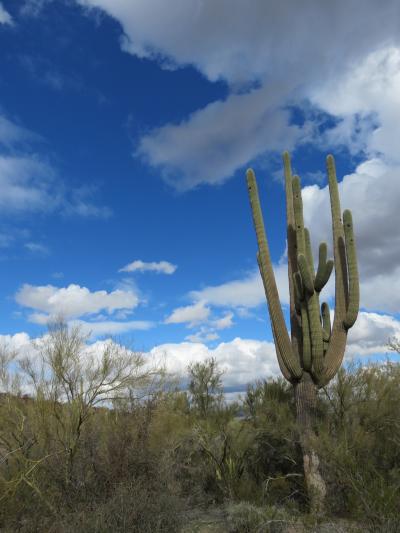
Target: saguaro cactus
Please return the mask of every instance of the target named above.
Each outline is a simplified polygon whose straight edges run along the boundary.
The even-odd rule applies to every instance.
[[[300,178],[292,175],[289,153],[283,155],[285,179],[290,310],[291,336],[287,331],[276,284],[262,214],[255,175],[252,169],[247,170],[247,184],[259,250],[257,259],[266,295],[279,366],[285,378],[293,384],[296,398],[297,418],[303,455],[305,479],[312,512],[322,512],[326,490],[324,481],[319,470],[319,460],[313,445],[315,435],[313,423],[318,388],[325,386],[335,375],[343,360],[348,330],[356,322],[359,306],[359,284],[355,242],[351,212],[345,209],[342,220],[334,159],[332,155],[327,156],[327,165],[332,219],[334,260],[327,260],[327,244],[323,242],[319,247],[319,263],[315,271],[309,231],[304,226]],[[331,326],[329,305],[324,301],[320,307],[320,293],[335,267],[335,309],[333,325]]]

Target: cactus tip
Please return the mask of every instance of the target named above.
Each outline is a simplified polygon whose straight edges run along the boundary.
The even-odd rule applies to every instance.
[[[250,169],[247,169],[246,174],[247,184],[249,188],[255,183],[255,174],[252,168],[248,168]]]
[[[345,209],[343,213],[343,222],[346,224],[352,224],[352,214],[350,210],[349,209]]]

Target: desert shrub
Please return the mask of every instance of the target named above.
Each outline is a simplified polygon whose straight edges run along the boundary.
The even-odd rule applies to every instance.
[[[275,504],[279,505],[285,501],[303,502],[304,494],[301,452],[299,447],[295,419],[295,411],[293,391],[290,386],[282,378],[275,381],[262,381],[249,388],[244,399],[244,404],[247,420],[243,422],[252,429],[254,436],[253,443],[246,457],[246,470],[249,476],[256,482],[258,490],[253,492],[253,499],[260,504]]]
[[[85,365],[77,355],[82,347],[79,335],[68,336],[68,331],[62,328],[54,331],[55,337],[42,356],[47,370],[42,374],[26,363],[25,370],[34,381],[35,397],[24,397],[17,388],[21,380],[8,374],[7,365],[15,360],[14,354],[0,353],[0,378],[4,392],[0,397],[0,530],[5,532],[140,531],[179,531],[183,511],[215,504],[226,508],[231,531],[277,531],[291,517],[298,517],[305,504],[302,459],[296,427],[293,390],[284,380],[262,381],[250,386],[241,404],[225,404],[220,387],[220,372],[217,365],[194,368],[192,378],[202,378],[203,385],[188,393],[161,384],[139,397],[133,385],[149,381],[142,358],[126,360],[127,351],[107,351],[98,365]],[[387,364],[341,369],[328,387],[320,392],[318,403],[318,428],[316,444],[328,490],[327,507],[334,523],[337,516],[361,526],[364,531],[398,532],[400,500],[400,364]],[[113,368],[124,373],[127,386],[119,390],[118,395],[93,403],[93,396],[88,395],[99,378],[113,379]],[[63,342],[73,343],[68,356],[62,364]],[[125,372],[133,360],[135,372]],[[66,379],[71,395],[62,389]],[[56,355],[50,350],[58,346]]]
[[[342,370],[326,391],[326,401],[327,417],[320,429],[319,447],[328,483],[330,504],[333,512],[350,515],[369,524],[376,530],[382,531],[385,524],[390,524],[398,519],[398,510],[400,506],[400,426],[398,416],[400,405],[400,366],[389,362],[384,365],[372,365],[365,367],[355,367],[348,371]]]
[[[285,531],[288,525],[295,522],[293,518],[285,509],[273,506],[259,507],[247,502],[242,502],[237,504],[232,504],[227,507],[227,521],[229,529],[229,533],[276,533]]]

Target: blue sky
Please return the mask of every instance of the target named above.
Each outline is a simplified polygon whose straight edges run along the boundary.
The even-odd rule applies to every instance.
[[[265,374],[277,373],[266,306],[255,262],[256,245],[245,183],[245,168],[253,165],[259,178],[268,235],[283,304],[287,301],[286,289],[284,196],[280,153],[291,150],[294,169],[303,178],[306,219],[311,228],[314,246],[331,236],[324,161],[327,153],[335,153],[341,185],[342,207],[353,209],[360,258],[362,315],[350,338],[348,357],[385,354],[387,337],[400,334],[400,240],[396,226],[400,201],[399,115],[400,73],[400,8],[396,1],[337,2],[329,13],[319,2],[308,0],[299,14],[292,0],[280,3],[256,1],[246,7],[243,2],[181,1],[77,0],[1,0],[0,11],[0,333],[9,340],[23,333],[25,339],[41,335],[49,318],[59,314],[93,332],[93,340],[109,333],[132,343],[137,350],[165,353],[173,368],[182,368],[188,362],[214,354],[228,371],[227,385],[239,385]],[[333,284],[327,290],[327,299],[333,298]]]

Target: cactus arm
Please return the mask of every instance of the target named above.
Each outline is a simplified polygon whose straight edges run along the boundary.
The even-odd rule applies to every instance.
[[[327,260],[327,244],[324,242],[322,242],[319,247],[319,260],[318,264],[317,273],[315,277],[314,285],[317,292],[321,292],[322,288],[325,286],[328,281],[332,271],[333,267],[333,260]]]
[[[332,223],[335,276],[335,314],[329,346],[325,354],[325,368],[324,375],[319,378],[319,385],[324,386],[334,377],[342,362],[344,354],[347,336],[347,332],[343,323],[346,311],[346,302],[348,294],[347,290],[347,268],[344,241],[344,230],[341,218],[340,204],[334,159],[330,154],[327,158],[327,166],[330,196]]]
[[[307,372],[311,371],[312,363],[312,358],[310,338],[310,330],[308,317],[306,305],[305,307],[304,303],[301,307],[301,314],[302,334],[303,332],[302,339],[302,357],[303,367]]]
[[[323,330],[323,340],[327,342],[330,340],[331,332],[330,310],[329,307],[328,303],[324,302],[323,302],[321,306],[321,311]]]
[[[279,351],[275,330],[273,324],[271,322],[274,341],[276,352],[278,363],[282,374],[287,381],[293,382],[293,378],[290,372],[286,366]],[[262,280],[264,285],[265,290],[265,277],[263,269],[259,252],[257,254],[257,260]],[[271,317],[271,312],[268,300],[267,298],[267,302],[269,314]]]
[[[320,319],[319,300],[316,292],[312,292],[314,293],[307,298],[307,308],[310,332],[311,343],[312,363],[313,373],[317,380],[323,375],[324,369],[323,346],[323,340],[322,329]]]
[[[309,267],[308,262],[306,258],[303,254],[298,254],[298,263],[299,269],[301,276],[302,282],[306,293],[312,294],[314,291],[314,286],[311,273]]]
[[[300,178],[295,175],[292,181],[294,212],[295,216],[297,246],[298,254],[297,259],[298,265],[306,295],[306,304],[308,317],[309,335],[311,342],[312,370],[317,380],[322,376],[324,368],[322,330],[320,320],[318,295],[314,290],[314,282],[313,278],[314,266],[308,263],[313,263],[312,258],[307,259],[307,242],[306,232],[304,228],[303,207],[300,183]],[[311,245],[309,245],[310,249],[309,255],[311,256]],[[303,328],[303,344],[305,333]]]
[[[294,176],[292,180],[293,202],[294,213],[295,221],[296,234],[297,252],[299,254],[305,254],[306,250],[305,245],[304,222],[303,215],[303,207],[301,193],[300,177]]]
[[[341,212],[338,186],[334,159],[332,155],[327,156],[327,164],[329,185],[331,208],[333,240],[335,275],[335,315],[340,315],[340,321],[343,317],[346,309],[346,301],[348,296],[347,277],[347,268],[344,244],[344,230],[341,217]]]
[[[300,307],[296,307],[296,294],[293,277],[294,273],[298,270],[297,265],[297,248],[296,239],[295,220],[293,204],[292,177],[292,173],[290,155],[286,150],[283,155],[285,186],[286,205],[287,235],[288,276],[290,302],[290,317],[291,333],[292,349],[295,357],[299,360],[299,341],[301,338],[301,328],[299,319]]]
[[[306,256],[309,267],[312,276],[313,282],[315,278],[314,258],[313,260],[313,257],[311,244],[310,233],[308,229],[309,228],[304,228],[305,242],[305,248]]]
[[[251,169],[247,171],[247,182],[250,201],[260,254],[265,292],[269,304],[270,316],[273,329],[275,333],[278,350],[285,365],[294,379],[301,379],[302,371],[299,361],[294,355],[280,304],[279,297],[272,265],[261,209],[256,180],[254,173]]]
[[[304,289],[300,272],[295,272],[293,276],[293,284],[295,296],[295,303],[296,309],[300,314],[301,312],[301,302],[303,301],[304,297]]]
[[[323,344],[322,329],[320,321],[319,306],[319,299],[317,294],[314,290],[311,274],[307,260],[303,254],[298,254],[298,264],[300,271],[302,282],[305,289],[305,294],[307,313],[308,314],[307,329],[309,329],[309,336],[311,339],[311,346],[312,364],[313,372],[318,379],[323,373],[324,368],[323,351]],[[303,320],[303,311],[302,314],[303,344],[303,349],[304,351],[304,345],[306,332],[304,331]],[[305,359],[305,353],[303,352],[303,362]]]
[[[345,241],[349,282],[349,297],[347,311],[344,321],[344,325],[346,329],[352,328],[357,318],[359,309],[359,301],[360,297],[359,290],[359,281],[356,250],[353,226],[351,211],[345,210],[343,214],[343,221],[345,237]]]

